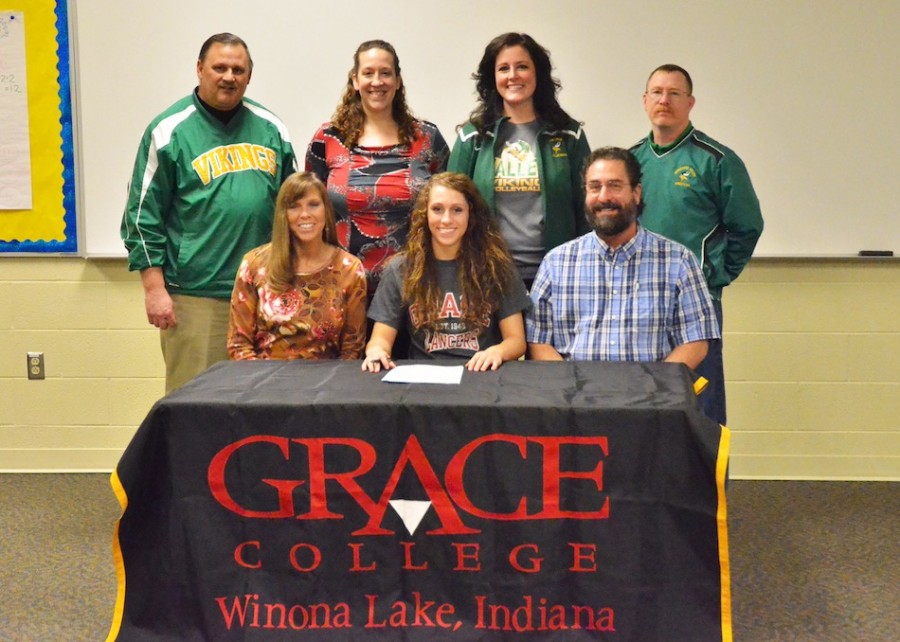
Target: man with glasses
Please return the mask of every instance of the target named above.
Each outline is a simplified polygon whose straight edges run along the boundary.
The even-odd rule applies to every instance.
[[[707,353],[708,343],[720,337],[714,309],[698,261],[686,247],[644,229],[637,221],[643,207],[640,163],[625,149],[608,147],[592,151],[583,175],[585,187],[585,216],[593,231],[550,251],[540,265],[531,292],[533,307],[526,315],[526,334],[530,357],[535,360],[563,360],[657,361],[678,362],[695,369]]]
[[[643,96],[644,107],[651,123],[651,133],[630,149],[642,166],[645,207],[641,222],[647,229],[685,245],[699,260],[715,307],[720,333],[722,328],[722,289],[737,278],[750,259],[764,225],[758,201],[745,165],[733,151],[695,129],[690,120],[690,112],[695,103],[691,78],[686,69],[667,63],[650,73]],[[707,356],[696,372],[709,381],[709,386],[700,396],[700,403],[707,415],[722,424],[726,423],[725,391],[721,341],[711,342]]]

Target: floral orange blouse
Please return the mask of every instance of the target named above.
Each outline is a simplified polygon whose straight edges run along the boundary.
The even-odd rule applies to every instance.
[[[366,331],[366,282],[364,270],[358,258],[336,247],[328,265],[313,273],[296,275],[292,289],[282,293],[272,292],[266,282],[266,269],[261,259],[265,245],[248,252],[244,257],[238,271],[232,296],[227,350],[231,359],[360,359],[363,353]]]

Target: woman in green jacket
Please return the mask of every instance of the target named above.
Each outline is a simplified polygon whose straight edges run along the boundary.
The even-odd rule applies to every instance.
[[[491,207],[523,279],[529,287],[547,251],[588,231],[584,210],[582,170],[590,149],[582,126],[559,105],[556,95],[562,84],[551,75],[552,67],[548,51],[527,34],[507,33],[495,38],[487,45],[477,71],[473,74],[479,99],[477,106],[460,130],[448,163],[448,170],[468,174]]]

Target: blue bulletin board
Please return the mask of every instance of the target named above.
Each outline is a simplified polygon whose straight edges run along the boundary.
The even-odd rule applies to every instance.
[[[4,3],[7,8],[0,10],[0,37],[11,39],[4,45],[19,47],[24,33],[24,80],[4,66],[12,56],[0,60],[0,92],[20,93],[27,86],[27,121],[22,107],[21,137],[25,154],[30,154],[30,168],[25,158],[26,171],[30,171],[30,191],[26,187],[24,200],[12,200],[0,205],[0,252],[31,254],[73,254],[78,252],[78,221],[76,205],[75,165],[70,58],[71,54],[68,0],[15,0]],[[31,207],[16,207],[15,203],[24,203]]]

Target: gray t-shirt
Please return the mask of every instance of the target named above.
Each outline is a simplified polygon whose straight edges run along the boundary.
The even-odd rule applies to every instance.
[[[426,359],[458,358],[467,360],[476,352],[500,343],[502,339],[498,321],[531,308],[531,302],[520,278],[513,278],[504,295],[494,310],[485,314],[483,325],[473,330],[460,320],[462,303],[457,271],[458,261],[436,261],[439,286],[442,292],[442,318],[437,329],[432,331],[416,327],[416,314],[402,298],[402,288],[406,262],[405,256],[393,260],[384,271],[368,312],[369,319],[388,325],[400,332],[408,332],[410,337],[409,355],[394,355],[395,358]]]
[[[508,246],[523,279],[533,279],[545,252],[543,233],[543,209],[537,156],[540,152],[536,141],[540,127],[539,121],[517,125],[505,120],[498,132],[499,145],[495,146],[498,154],[495,158],[494,186],[495,210],[500,230]]]

